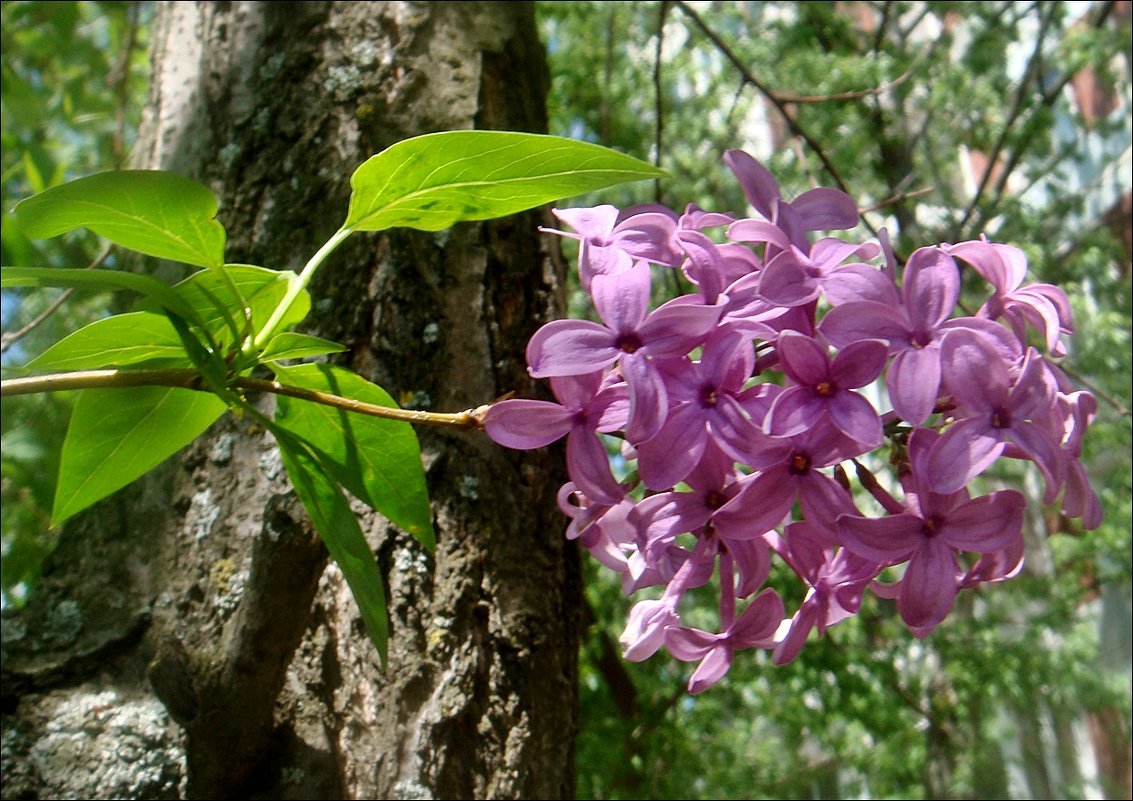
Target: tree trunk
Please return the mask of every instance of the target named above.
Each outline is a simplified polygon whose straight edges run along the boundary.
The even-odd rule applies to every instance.
[[[564,541],[554,493],[565,478],[558,452],[504,452],[480,434],[419,430],[439,541],[433,556],[373,512],[362,515],[364,529],[387,579],[392,628],[389,667],[383,673],[340,573],[327,556],[284,476],[277,449],[250,421],[227,418],[183,453],[67,527],[29,606],[3,620],[4,797],[572,797],[580,585],[577,552]],[[546,69],[530,3],[400,3],[172,3],[160,5],[153,29],[154,78],[135,164],[176,171],[209,184],[220,197],[230,260],[297,270],[346,216],[350,174],[366,158],[405,136],[466,127],[545,131]],[[562,308],[562,267],[538,232],[539,214],[463,226],[441,233],[357,234],[336,253],[311,288],[316,304],[304,330],[348,344],[345,364],[384,387],[404,405],[456,412],[513,392],[533,394],[523,352],[530,333]]]

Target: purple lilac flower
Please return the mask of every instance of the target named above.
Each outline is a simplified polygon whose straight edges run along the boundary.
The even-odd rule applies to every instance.
[[[897,599],[899,614],[916,636],[922,637],[942,622],[951,609],[964,571],[955,557],[958,552],[991,553],[1004,550],[1020,535],[1026,501],[1022,494],[1013,490],[1003,490],[972,499],[965,488],[947,494],[935,491],[931,455],[938,444],[938,434],[928,429],[918,429],[909,440],[910,472],[905,476],[907,512],[878,519],[871,519],[856,515],[842,515],[837,519],[839,534],[846,549],[865,559],[889,566],[908,562]]]
[[[878,340],[863,340],[849,344],[831,361],[825,348],[812,338],[792,331],[785,331],[779,337],[776,344],[783,370],[794,383],[775,399],[765,422],[765,429],[770,436],[781,437],[790,436],[808,430],[823,419],[828,419],[844,434],[871,449],[878,446],[882,439],[882,429],[877,412],[867,400],[851,390],[865,386],[875,380],[884,368],[887,350],[885,343]]]

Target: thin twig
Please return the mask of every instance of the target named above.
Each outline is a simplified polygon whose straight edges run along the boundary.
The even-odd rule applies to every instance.
[[[52,315],[73,293],[74,288],[67,288],[58,297],[33,319],[15,332],[6,332],[0,335],[0,353],[4,353],[15,343],[27,335]],[[113,247],[110,243],[106,243],[98,255],[87,265],[83,269],[96,269],[103,263]]]
[[[903,201],[920,197],[932,193],[937,187],[926,187],[921,189],[908,192],[900,192],[889,197],[869,207],[863,208],[859,212],[863,214],[879,210],[886,207]]]
[[[670,0],[662,0],[659,10],[653,76],[655,99],[655,142],[654,165],[660,169],[662,157],[664,120],[664,99],[662,75],[662,62],[664,38],[664,27],[670,4]],[[654,182],[655,188],[655,202],[662,203],[662,185],[659,179]]]
[[[902,84],[911,76],[916,63],[914,62],[909,69],[893,80],[875,88],[820,95],[800,95],[776,90],[772,90],[778,99],[785,104],[812,104],[819,103],[856,100],[883,94]]]
[[[193,369],[129,370],[108,369],[81,371],[0,380],[0,396],[6,397],[20,395],[70,390],[148,386],[162,386],[200,391],[210,391],[200,374]],[[315,390],[285,385],[275,381],[246,377],[237,377],[230,382],[232,387],[255,392],[263,392],[300,399],[370,416],[407,422],[470,429],[483,429],[484,416],[490,407],[486,405],[456,413],[441,413],[382,406]]]
[[[994,168],[1016,121],[1025,109],[1024,99],[1033,80],[1037,80],[1039,69],[1039,63],[1045,38],[1053,22],[1056,10],[1044,16],[1040,4],[1036,2],[1032,8],[1037,9],[1040,21],[1034,47],[1017,90],[1005,124],[988,157],[987,163],[975,192],[956,228],[957,233],[964,230],[977,208],[990,183]]]
[[[850,193],[848,186],[820,144],[799,123],[790,112],[786,104],[779,99],[778,93],[759,80],[738,56],[707,24],[695,10],[682,0],[675,0],[675,4],[713,43],[747,82],[768,99],[780,113],[791,132],[796,136],[802,139],[819,158],[827,172],[843,192]],[[863,219],[863,224],[875,237],[878,233],[869,222]]]

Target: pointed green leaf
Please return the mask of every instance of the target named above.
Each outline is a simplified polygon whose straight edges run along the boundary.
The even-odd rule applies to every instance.
[[[410,424],[353,413],[317,403],[280,396],[277,400],[276,423],[304,439],[327,454],[333,463],[327,465],[336,479],[353,494],[413,536],[430,551],[436,543],[418,440]],[[382,406],[396,407],[395,401],[383,390],[341,366],[308,364],[287,367],[273,366],[278,379],[283,384],[331,393]]]
[[[243,320],[242,302],[248,302],[255,332],[266,322],[285,294],[291,282],[299,278],[292,271],[276,271],[257,266],[228,264],[223,269],[231,280],[231,287],[220,271],[199,271],[189,276],[171,289],[194,314],[199,323],[223,344],[233,345],[233,337],[219,303],[239,325]],[[295,300],[283,325],[293,325],[302,320],[310,310],[310,295],[304,290]],[[155,310],[152,303],[142,302],[136,306],[136,310]],[[239,294],[239,298],[233,291],[233,287]]]
[[[268,342],[260,356],[262,361],[276,361],[284,359],[293,359],[346,351],[346,346],[315,336],[291,332],[285,332],[275,336]]]
[[[550,202],[630,181],[662,177],[667,173],[652,165],[598,145],[552,136],[500,131],[455,131],[424,135],[399,142],[364,162],[350,179],[353,190],[344,229],[375,231],[400,226],[429,231],[444,230],[459,221],[482,220],[505,216]]]
[[[176,174],[158,171],[122,171],[92,175],[47,190],[18,203],[14,210],[27,235],[36,238],[47,238],[85,227],[121,246],[149,255],[210,268],[222,266],[226,232],[216,219],[217,199],[207,187]]]
[[[64,442],[52,518],[55,525],[133,481],[191,442],[224,412],[226,405],[212,394],[183,389],[162,387],[135,387],[137,388],[84,390],[77,401]]]
[[[128,290],[143,294],[149,301],[148,308],[153,309],[164,308],[195,324],[202,324],[200,316],[172,287],[157,279],[147,275],[107,270],[87,270],[60,268],[3,267],[0,271],[0,285],[4,288],[29,287],[86,288],[104,290]]]
[[[337,484],[329,476],[320,458],[285,431],[277,433],[284,466],[294,488],[333,558],[341,570],[360,610],[363,621],[384,665],[388,658],[388,625],[384,587],[374,554],[366,541],[357,519]]]
[[[42,354],[29,362],[27,367],[39,370],[76,370],[126,366],[158,359],[178,360],[186,365],[190,363],[177,331],[165,315],[146,312],[132,312],[94,321],[54,344]]]

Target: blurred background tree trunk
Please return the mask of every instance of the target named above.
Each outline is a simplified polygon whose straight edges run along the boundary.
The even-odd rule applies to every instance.
[[[508,453],[479,434],[419,430],[439,540],[434,556],[372,512],[362,519],[391,593],[390,664],[383,674],[340,573],[328,559],[283,474],[277,450],[251,421],[228,419],[162,468],[67,526],[27,607],[4,621],[5,797],[572,797],[580,573],[553,498],[564,477],[559,452]],[[219,196],[230,261],[296,270],[337,228],[346,213],[350,174],[366,157],[412,134],[471,127],[545,132],[548,79],[531,3],[240,3],[160,4],[152,31],[153,81],[134,166],[175,171],[208,184]],[[357,236],[335,255],[311,288],[316,304],[305,330],[347,344],[346,364],[381,385],[405,406],[455,412],[512,392],[535,394],[522,354],[530,333],[563,308],[562,268],[538,233],[539,213],[432,234],[405,232]]]

